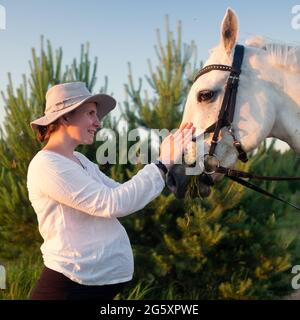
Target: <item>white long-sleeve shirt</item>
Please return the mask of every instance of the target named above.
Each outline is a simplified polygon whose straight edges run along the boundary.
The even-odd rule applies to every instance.
[[[83,166],[55,152],[47,150],[42,150],[35,155],[28,168],[27,183],[29,198],[38,218],[39,229],[44,241],[41,247],[44,263],[48,268],[62,273],[73,281],[87,285],[99,285],[119,283],[131,280],[134,267],[132,250],[126,231],[117,219],[139,210],[160,194],[165,184],[160,172],[155,164],[148,164],[130,180],[124,183],[120,184],[109,178],[99,170],[98,166],[89,160],[82,154],[78,152],[73,153],[79,159]]]

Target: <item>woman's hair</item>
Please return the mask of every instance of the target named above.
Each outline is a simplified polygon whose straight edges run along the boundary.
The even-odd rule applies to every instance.
[[[58,129],[59,125],[59,119],[57,119],[57,120],[50,124],[46,126],[38,126],[37,131],[37,138],[39,142],[47,142],[49,139],[51,134]],[[76,109],[75,109],[62,116],[63,117],[67,117],[73,115],[76,111]]]
[[[57,129],[59,126],[58,120],[56,120],[56,121],[46,126],[38,126],[37,131],[37,138],[39,142],[46,142],[49,140],[51,133],[52,133],[57,130]]]

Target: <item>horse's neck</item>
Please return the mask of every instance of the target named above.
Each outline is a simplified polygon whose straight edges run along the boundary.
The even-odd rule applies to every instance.
[[[270,135],[280,139],[288,143],[295,152],[300,153],[300,80],[300,74],[296,80],[295,75],[286,74],[284,84],[280,98],[281,98],[276,105],[276,120],[273,128]]]
[[[295,152],[300,153],[300,73],[290,73],[285,71],[283,67],[277,67],[273,65],[266,65],[265,70],[261,69],[261,77],[272,87],[273,91],[270,96],[270,100],[274,102],[276,110],[276,119],[273,127],[269,135],[270,137],[274,137],[282,140],[288,143]]]
[[[269,137],[274,137],[286,142],[296,153],[300,154],[300,116],[299,118],[300,111],[300,107],[298,107],[298,112],[296,112],[294,108],[291,111],[289,110],[281,112],[279,116],[276,119],[274,126],[269,135]]]

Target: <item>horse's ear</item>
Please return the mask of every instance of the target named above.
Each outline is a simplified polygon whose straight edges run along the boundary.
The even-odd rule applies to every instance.
[[[227,54],[230,55],[232,50],[234,47],[236,43],[238,32],[238,22],[237,17],[233,10],[229,8],[228,8],[222,22],[221,29],[221,43],[223,46]]]

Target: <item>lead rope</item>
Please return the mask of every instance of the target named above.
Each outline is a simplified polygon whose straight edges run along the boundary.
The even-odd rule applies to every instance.
[[[251,173],[233,169],[226,168],[219,165],[214,172],[223,174],[227,177],[236,182],[246,187],[262,194],[268,197],[270,197],[286,204],[300,211],[300,207],[297,206],[278,196],[271,193],[264,189],[243,179],[252,179],[264,181],[300,181],[300,177],[287,177],[269,176],[265,176],[255,175]]]
[[[240,178],[231,176],[226,176],[228,177],[232,180],[248,188],[253,190],[266,196],[277,200],[290,206],[299,211],[300,211],[300,207],[297,206],[280,197],[269,192],[264,189],[261,188],[256,185],[253,184]],[[299,181],[300,179],[300,178],[298,179]]]

